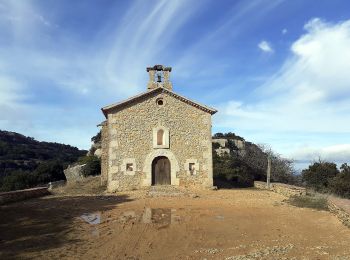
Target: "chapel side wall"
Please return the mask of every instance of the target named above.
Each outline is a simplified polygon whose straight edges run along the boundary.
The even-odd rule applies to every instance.
[[[108,172],[108,145],[109,141],[108,134],[108,127],[107,122],[105,122],[102,124],[101,135],[102,144],[101,147],[102,151],[101,156],[101,185],[105,185],[107,184]]]
[[[109,163],[108,167],[109,171],[109,190],[124,190],[137,189],[142,187],[147,174],[143,171],[146,157],[154,150],[153,145],[153,129],[160,126],[169,128],[170,145],[169,149],[177,159],[179,167],[177,174],[180,186],[193,186],[197,187],[212,186],[212,159],[211,136],[211,115],[166,93],[155,93],[150,96],[119,110],[111,111],[108,116],[109,134]],[[191,175],[188,170],[188,161],[195,161],[199,167],[196,170],[196,175]],[[132,172],[126,172],[125,165],[129,162],[135,162],[136,166]],[[156,100],[161,97],[164,101],[164,106],[158,106]],[[115,134],[111,136],[112,131]]]

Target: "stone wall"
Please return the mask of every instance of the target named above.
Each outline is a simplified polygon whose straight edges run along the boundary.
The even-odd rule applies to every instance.
[[[66,184],[66,180],[59,180],[61,181],[49,182],[48,185],[48,189],[50,190],[60,187],[64,186]]]
[[[340,201],[347,201],[347,205],[348,204],[350,203],[350,200],[340,199],[328,198],[328,207],[330,211],[331,212],[338,217],[339,220],[346,226],[350,228],[350,211],[348,208],[347,211]]]
[[[108,176],[108,191],[115,191],[137,189],[151,184],[151,164],[155,156],[165,156],[169,158],[171,165],[171,185],[202,187],[209,187],[213,186],[212,171],[211,115],[165,92],[155,92],[142,99],[122,107],[109,111],[107,123],[103,128],[109,133],[102,133],[102,176]],[[153,130],[160,127],[169,130],[169,148],[154,148],[153,137]],[[195,176],[188,173],[188,163],[193,161],[196,165]],[[132,172],[126,172],[124,168],[127,163],[135,162]],[[156,104],[159,98],[163,98],[163,105]]]
[[[107,123],[107,121],[105,121],[100,125],[102,126],[101,133],[101,152],[102,150],[101,157],[101,184],[102,186],[107,185],[108,173],[108,161],[109,139],[109,134],[108,136],[109,131]]]
[[[12,202],[19,201],[31,198],[39,197],[44,196],[50,194],[47,187],[39,187],[37,188],[27,189],[0,193],[0,205]]]
[[[306,195],[306,188],[290,185],[279,183],[270,183],[270,190],[280,194],[288,197],[293,196],[299,196]],[[268,189],[267,186],[266,182],[256,181],[254,181],[254,187],[255,187],[259,189]]]

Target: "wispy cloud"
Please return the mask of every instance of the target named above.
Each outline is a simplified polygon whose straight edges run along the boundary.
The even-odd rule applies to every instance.
[[[350,20],[335,24],[328,23],[319,19],[312,19],[305,26],[306,33],[294,42],[291,47],[291,54],[279,71],[255,92],[257,102],[251,103],[239,103],[239,106],[231,106],[237,102],[237,99],[221,105],[223,113],[217,119],[217,124],[227,127],[238,127],[243,131],[251,131],[269,133],[275,133],[276,138],[284,132],[295,132],[294,137],[292,133],[285,142],[290,143],[292,139],[297,140],[297,133],[327,133],[333,135],[344,133],[350,133],[350,125],[346,123],[350,120],[349,96],[350,92],[349,86],[350,78],[348,71],[350,67]],[[320,145],[325,145],[325,140],[319,139]],[[284,141],[278,138],[277,144],[281,145]],[[348,146],[337,143],[341,147],[348,149]],[[293,157],[293,151],[288,154]],[[302,140],[307,143],[307,139]]]
[[[264,52],[271,53],[275,51],[272,48],[270,43],[264,40],[262,41],[258,44],[258,48]]]
[[[163,0],[151,3],[143,1],[136,1],[127,5],[123,17],[116,19],[114,15],[110,15],[87,42],[82,43],[76,36],[65,30],[64,25],[59,26],[54,13],[45,12],[45,8],[35,1],[17,2],[0,2],[0,30],[4,37],[0,42],[0,89],[1,95],[0,99],[2,111],[8,112],[0,115],[0,128],[14,130],[48,140],[63,142],[67,142],[67,132],[74,133],[80,133],[80,137],[72,143],[81,147],[88,148],[90,138],[97,130],[94,126],[103,118],[98,109],[107,103],[122,99],[144,90],[147,81],[146,66],[164,62],[167,55],[167,47],[177,32],[196,10],[190,7],[189,1],[169,1]],[[81,123],[89,113],[89,126],[86,131],[81,132]],[[18,108],[26,107],[26,117],[19,117]],[[49,123],[42,118],[50,118],[57,116],[48,129],[44,125]],[[61,130],[54,134],[56,128]],[[60,95],[55,99],[54,94]]]
[[[306,160],[310,161],[318,159],[336,162],[343,162],[341,163],[349,162],[350,154],[350,144],[338,144],[340,145],[322,146],[314,147],[306,146],[300,147],[291,154],[291,158],[292,157],[297,160]]]

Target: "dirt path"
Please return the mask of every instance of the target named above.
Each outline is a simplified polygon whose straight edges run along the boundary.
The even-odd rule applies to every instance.
[[[283,196],[267,191],[248,189],[210,191],[198,193],[199,197],[191,196],[147,198],[144,192],[135,192],[113,196],[101,196],[49,197],[12,204],[0,208],[0,258],[81,259],[350,259],[350,229],[342,225],[337,218],[328,212],[294,207],[283,202]]]

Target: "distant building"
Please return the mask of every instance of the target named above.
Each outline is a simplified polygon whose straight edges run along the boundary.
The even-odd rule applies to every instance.
[[[118,191],[135,189],[155,185],[170,185],[192,187],[213,187],[212,152],[211,127],[211,116],[218,111],[179,95],[172,91],[172,84],[169,79],[171,68],[160,65],[147,68],[150,77],[147,87],[147,91],[124,101],[104,107],[101,109],[107,120],[101,124],[102,128],[102,170],[101,177],[102,183],[106,183],[108,191]]]

